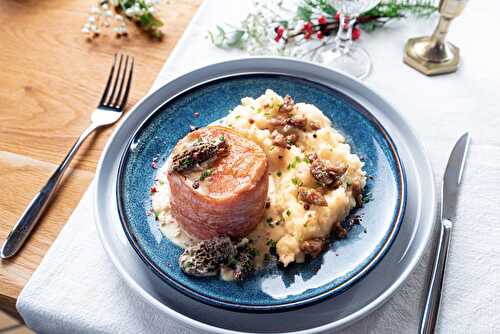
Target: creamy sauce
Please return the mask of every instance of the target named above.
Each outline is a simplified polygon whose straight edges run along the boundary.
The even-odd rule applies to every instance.
[[[182,230],[178,223],[172,215],[170,204],[170,188],[168,183],[167,174],[168,167],[170,163],[170,159],[158,170],[154,186],[156,190],[152,195],[152,207],[154,211],[162,233],[175,244],[180,247],[185,248],[191,246],[198,241]]]

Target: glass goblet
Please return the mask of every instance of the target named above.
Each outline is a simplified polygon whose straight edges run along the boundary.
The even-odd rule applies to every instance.
[[[319,54],[318,61],[328,66],[346,73],[359,79],[365,78],[370,73],[371,67],[371,61],[367,52],[361,47],[352,43],[352,30],[357,17],[362,13],[371,9],[377,5],[381,0],[331,0],[332,6],[340,13],[338,33],[333,44],[332,49]]]

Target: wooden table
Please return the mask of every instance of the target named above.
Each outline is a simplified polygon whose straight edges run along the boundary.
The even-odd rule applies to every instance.
[[[124,52],[135,57],[136,64],[129,106],[136,102],[148,92],[157,74],[200,4],[201,0],[172,1],[161,5],[160,15],[166,24],[163,29],[165,36],[162,42],[151,40],[131,25],[130,38],[116,39],[110,31],[89,43],[80,31],[90,8],[96,1],[59,0],[47,1],[32,0],[24,1],[5,0],[0,3],[0,243],[4,240],[11,228],[26,206],[62,159],[76,138],[88,124],[90,112],[95,108],[106,80],[113,53]],[[0,262],[0,308],[12,315],[17,316],[15,305],[18,296],[74,209],[93,177],[97,162],[112,128],[108,128],[95,134],[76,156],[58,194],[19,255],[13,259]]]

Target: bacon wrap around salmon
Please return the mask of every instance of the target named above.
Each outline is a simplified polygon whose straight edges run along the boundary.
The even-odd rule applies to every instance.
[[[200,171],[175,171],[170,169],[167,176],[171,193],[170,203],[173,216],[187,233],[199,239],[209,239],[223,235],[234,237],[244,236],[251,232],[261,220],[264,214],[268,190],[268,165],[266,155],[260,146],[231,129],[219,126],[210,126],[190,133],[177,144],[172,155],[180,152],[191,143],[206,141],[216,142],[220,137],[227,143],[226,152],[215,157],[202,168],[210,169],[210,175],[200,180]],[[192,186],[199,179],[199,185]]]

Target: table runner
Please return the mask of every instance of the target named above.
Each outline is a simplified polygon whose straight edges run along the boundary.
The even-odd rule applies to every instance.
[[[401,63],[404,42],[407,38],[430,33],[436,18],[396,23],[376,32],[363,35],[362,42],[372,57],[375,70],[365,82],[391,102],[410,122],[425,145],[434,168],[436,180],[440,183],[449,152],[458,136],[465,131],[470,131],[473,139],[458,206],[457,221],[452,241],[439,321],[437,329],[439,333],[495,333],[500,331],[500,255],[498,250],[500,237],[500,220],[497,213],[500,179],[500,103],[497,95],[500,84],[499,47],[490,34],[498,33],[496,16],[500,9],[500,2],[471,1],[463,14],[451,27],[450,39],[462,49],[462,65],[458,73],[432,78],[426,77]],[[106,255],[100,243],[91,212],[93,189],[91,185],[60,234],[20,295],[17,306],[27,325],[39,333],[199,333],[156,311],[134,294],[121,278]],[[240,51],[225,51],[213,47],[205,37],[208,29],[218,23],[237,20],[251,8],[251,1],[206,0],[194,18],[160,73],[153,88],[157,88],[172,78],[193,68],[217,61],[239,57],[246,54]],[[342,333],[416,333],[429,270],[430,243],[425,255],[409,278],[388,302],[369,316],[342,331]]]

